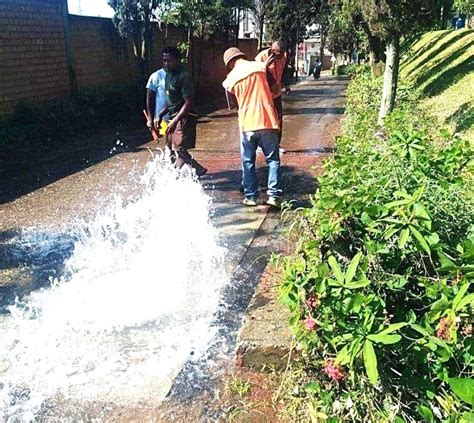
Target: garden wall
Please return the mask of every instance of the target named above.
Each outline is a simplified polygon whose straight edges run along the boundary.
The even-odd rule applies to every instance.
[[[28,101],[39,103],[68,95],[77,88],[95,87],[137,81],[139,73],[136,64],[131,43],[119,36],[110,19],[69,15],[67,11],[66,0],[0,0],[0,114],[10,114],[19,102]],[[193,41],[194,53],[193,58],[195,79],[200,75],[199,91],[207,97],[212,97],[221,93],[220,85],[225,76],[225,72],[222,61],[222,54],[227,46],[222,40],[208,40],[201,44],[197,39]],[[173,45],[186,39],[186,33],[183,28],[171,27],[161,29],[157,26],[154,30],[151,68],[156,70],[161,64],[161,51],[165,45]],[[239,40],[239,47],[252,57],[256,54],[257,44],[256,40]]]
[[[0,114],[11,112],[16,104],[23,100],[39,102],[66,95],[70,92],[70,86],[65,45],[65,35],[63,19],[64,9],[64,3],[60,0],[0,0]]]

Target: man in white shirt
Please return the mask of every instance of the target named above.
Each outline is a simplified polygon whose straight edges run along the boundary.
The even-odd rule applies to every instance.
[[[151,129],[155,128],[159,118],[159,113],[167,107],[167,101],[165,88],[166,76],[166,71],[162,68],[151,74],[151,75],[146,86],[147,92],[146,99],[147,117],[147,126]],[[166,114],[163,118],[164,122],[169,122],[169,114]]]

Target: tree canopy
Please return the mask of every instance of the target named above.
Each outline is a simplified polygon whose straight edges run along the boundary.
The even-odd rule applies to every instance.
[[[454,0],[454,5],[455,9],[461,13],[468,14],[474,14],[474,0]]]

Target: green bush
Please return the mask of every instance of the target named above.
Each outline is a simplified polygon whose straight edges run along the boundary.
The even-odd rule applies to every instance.
[[[57,142],[62,142],[64,138],[90,134],[102,128],[126,122],[133,116],[139,114],[143,105],[142,92],[136,85],[128,84],[128,85],[93,88],[81,90],[71,97],[51,101],[41,105],[26,103],[19,104],[12,115],[0,121],[0,150],[9,151],[19,151],[26,150],[32,147],[36,149],[49,148]]]
[[[371,421],[467,421],[472,416],[474,348],[472,332],[474,304],[474,211],[472,169],[473,150],[468,142],[450,137],[436,127],[431,118],[420,113],[410,90],[403,87],[397,110],[388,117],[382,131],[376,125],[381,82],[373,79],[367,69],[361,69],[349,87],[347,114],[343,135],[337,140],[335,157],[325,164],[325,173],[309,208],[297,211],[297,224],[302,238],[298,253],[286,260],[281,296],[292,312],[290,324],[307,358],[308,368],[314,380],[307,388],[308,395],[324,397],[320,411],[334,420]]]
[[[336,75],[341,76],[353,76],[355,73],[358,66],[357,64],[350,64],[348,65],[340,65],[336,67]]]

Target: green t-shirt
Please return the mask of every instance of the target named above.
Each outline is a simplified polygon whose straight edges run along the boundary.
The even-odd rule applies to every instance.
[[[165,88],[167,100],[170,116],[172,117],[178,113],[182,107],[186,99],[194,95],[194,84],[192,76],[190,72],[181,66],[179,66],[175,71],[166,73]]]

